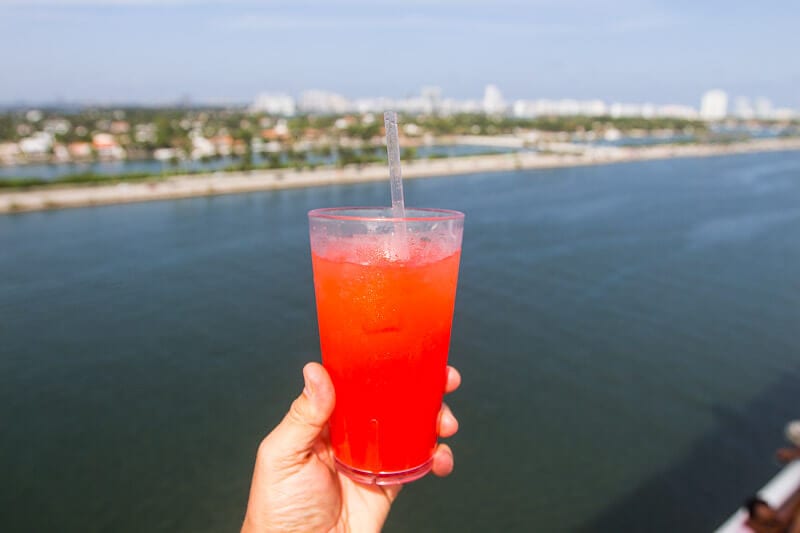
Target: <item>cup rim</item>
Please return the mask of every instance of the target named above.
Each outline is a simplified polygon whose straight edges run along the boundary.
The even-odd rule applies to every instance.
[[[320,219],[350,221],[390,222],[428,222],[457,220],[464,219],[465,215],[461,212],[453,210],[433,208],[424,208],[406,207],[407,210],[418,212],[436,213],[436,215],[430,216],[383,217],[375,216],[360,216],[351,214],[345,215],[335,213],[347,211],[373,211],[378,210],[391,213],[391,207],[383,206],[354,206],[352,207],[342,207],[320,208],[309,211],[308,216],[311,219]]]

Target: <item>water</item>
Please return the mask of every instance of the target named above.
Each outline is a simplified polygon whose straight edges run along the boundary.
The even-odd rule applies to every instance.
[[[100,175],[117,176],[134,173],[150,173],[156,175],[177,170],[189,172],[211,172],[223,170],[241,163],[241,158],[225,156],[207,161],[195,160],[180,161],[174,164],[166,161],[150,160],[99,161],[76,163],[38,164],[0,166],[0,180],[15,178],[34,178],[46,181],[52,181],[69,175],[91,173]],[[430,145],[417,148],[417,158],[440,157],[453,157],[492,153],[505,153],[517,151],[513,148],[469,145]],[[320,156],[311,154],[309,158],[309,163],[318,164],[333,165],[337,160],[335,156]],[[253,161],[255,165],[265,165],[269,160],[262,154],[256,154]],[[289,162],[285,153],[281,158],[284,163]],[[376,149],[376,152],[385,154],[385,150]]]
[[[623,137],[615,140],[600,139],[588,142],[594,145],[605,146],[635,147],[696,142],[707,142],[707,139],[688,134],[675,134],[666,136]],[[794,128],[780,129],[776,128],[772,129],[728,128],[712,128],[711,141],[728,139],[732,136],[740,140],[753,139],[770,139],[779,138],[785,135],[796,136],[798,132]]]
[[[405,184],[408,204],[460,209],[467,215],[451,360],[464,375],[463,388],[447,400],[461,421],[461,433],[452,439],[457,471],[447,480],[427,478],[406,488],[389,517],[386,531],[709,531],[779,469],[771,455],[782,442],[782,425],[798,416],[800,298],[800,153],[794,152],[414,180]],[[233,531],[242,519],[256,446],[302,388],[300,368],[318,355],[306,212],[320,206],[389,203],[389,185],[379,183],[0,216],[0,418],[4,424],[0,441],[0,531]]]
[[[651,146],[665,144],[672,144],[690,142],[696,141],[698,139],[693,135],[676,134],[666,137],[647,136],[645,137],[623,137],[619,139],[613,140],[598,139],[590,142],[590,144],[598,146],[642,147],[643,146]]]

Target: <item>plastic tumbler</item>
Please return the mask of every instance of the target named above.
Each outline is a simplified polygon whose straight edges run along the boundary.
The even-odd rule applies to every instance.
[[[358,482],[384,484],[404,483],[423,477],[430,469],[437,438],[437,419],[445,388],[447,362],[461,248],[464,216],[461,212],[433,209],[406,209],[404,218],[394,218],[391,208],[324,208],[309,212],[311,248],[322,360],[334,383],[336,402],[330,422],[330,436],[338,469]]]

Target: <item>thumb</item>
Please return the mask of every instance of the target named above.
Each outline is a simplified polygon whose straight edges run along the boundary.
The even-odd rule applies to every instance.
[[[292,404],[288,413],[268,438],[271,442],[273,458],[291,459],[295,457],[304,455],[310,452],[323,430],[332,412],[335,402],[335,395],[333,385],[327,372],[323,366],[317,363],[308,363],[303,370],[305,385],[303,392]]]

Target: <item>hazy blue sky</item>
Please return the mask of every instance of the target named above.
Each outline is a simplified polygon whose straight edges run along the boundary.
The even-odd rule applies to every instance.
[[[767,96],[777,104],[800,108],[800,1],[663,0],[659,1],[531,0],[521,1],[387,0],[207,1],[175,0],[0,0],[0,101],[171,101],[188,94],[193,100],[228,99],[248,101],[260,91],[297,93],[308,88],[328,89],[350,97],[415,95],[422,85],[441,85],[445,96],[480,99],[485,83],[496,83],[507,98],[601,98],[607,100],[698,104],[702,91],[719,86],[733,96]]]

